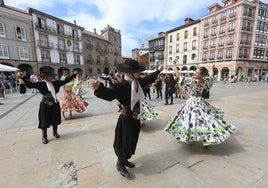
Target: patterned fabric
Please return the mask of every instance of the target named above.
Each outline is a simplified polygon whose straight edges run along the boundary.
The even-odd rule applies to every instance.
[[[212,86],[213,82],[213,78],[207,78],[203,84],[199,83],[195,80],[191,78],[184,79],[188,84],[188,93],[189,97],[184,105],[173,118],[169,120],[165,129],[167,131],[180,141],[184,142],[189,143],[196,141],[202,141],[204,146],[222,143],[224,141],[235,131],[235,127],[223,119],[224,115],[224,111],[222,109],[215,107],[207,102],[202,96],[202,92],[204,89],[208,89]]]
[[[75,111],[81,113],[85,111],[88,105],[88,103],[81,98],[76,96],[72,91],[64,90],[59,100],[62,113],[63,112],[71,112]]]
[[[139,117],[142,122],[147,121],[149,121],[153,119],[158,115],[155,111],[152,106],[147,103],[146,100],[142,100],[141,104],[142,106],[142,114],[140,114],[140,117]]]

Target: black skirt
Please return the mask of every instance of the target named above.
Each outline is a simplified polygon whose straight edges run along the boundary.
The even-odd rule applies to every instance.
[[[125,115],[121,114],[118,119],[117,125],[115,131],[115,137],[113,146],[116,154],[119,159],[125,160],[130,159],[133,154],[135,154],[135,152],[139,136],[140,130],[140,120],[138,120],[130,116]]]
[[[53,103],[53,105],[49,105],[44,103],[45,102],[40,102],[39,113],[38,118],[39,116],[39,123],[38,128],[42,129],[43,128],[49,128],[52,124],[52,126],[59,125],[61,122],[61,112],[59,103],[57,100],[57,103]]]

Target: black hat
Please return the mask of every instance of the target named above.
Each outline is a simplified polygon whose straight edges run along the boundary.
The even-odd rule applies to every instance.
[[[125,61],[125,62],[118,65],[117,68],[118,71],[128,73],[138,73],[144,71],[146,68],[141,64],[137,61],[132,59],[128,59],[126,60]]]
[[[41,73],[41,75],[52,75],[52,70],[47,68],[45,68],[40,71]]]

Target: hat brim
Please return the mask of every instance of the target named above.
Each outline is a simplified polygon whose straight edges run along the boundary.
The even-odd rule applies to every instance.
[[[146,69],[145,66],[144,66],[140,64],[135,67],[136,68],[131,68],[126,65],[125,63],[120,63],[122,64],[117,65],[117,69],[119,72],[130,73],[138,73],[144,71]]]

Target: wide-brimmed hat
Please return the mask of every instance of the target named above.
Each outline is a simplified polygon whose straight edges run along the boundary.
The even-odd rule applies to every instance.
[[[125,61],[125,62],[120,64],[117,66],[117,70],[120,72],[131,73],[138,73],[144,71],[146,69],[145,66],[144,66],[137,61],[132,59],[128,59],[126,60]]]
[[[41,77],[44,76],[52,75],[52,70],[50,69],[45,68],[40,71],[41,75]]]

